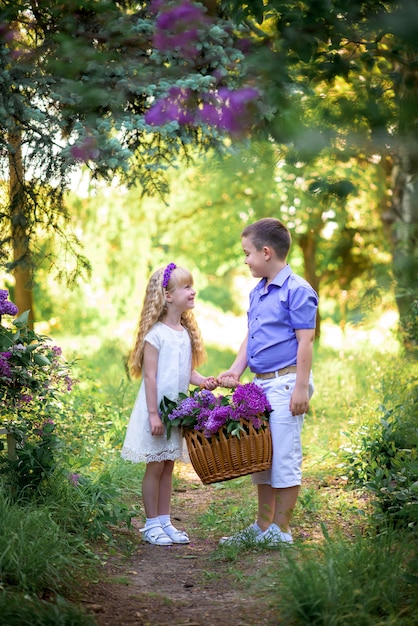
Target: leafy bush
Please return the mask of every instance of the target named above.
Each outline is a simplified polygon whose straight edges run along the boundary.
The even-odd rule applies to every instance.
[[[0,456],[0,473],[5,475],[7,479],[7,486],[11,495],[16,499],[27,498],[41,495],[43,490],[48,490],[51,477],[57,471],[56,458],[56,452],[61,444],[55,432],[56,425],[51,419],[47,419],[42,423],[38,425],[29,420],[11,425],[8,430],[14,436],[16,443],[15,455],[11,457]]]
[[[345,448],[343,455],[346,472],[350,481],[356,485],[367,487],[373,493],[377,520],[381,522],[389,522],[398,527],[416,527],[418,520],[418,402],[418,390],[413,381],[403,379],[401,373],[397,371],[397,375],[383,381],[383,401],[379,408],[377,415],[368,419],[353,433],[349,433],[351,445]]]

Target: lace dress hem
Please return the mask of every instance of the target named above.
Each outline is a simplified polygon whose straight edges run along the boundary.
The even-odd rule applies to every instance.
[[[121,457],[125,460],[130,461],[134,463],[144,462],[145,463],[156,462],[181,460],[182,456],[181,452],[179,450],[175,450],[169,451],[169,450],[147,454],[132,449],[124,446],[121,452]]]

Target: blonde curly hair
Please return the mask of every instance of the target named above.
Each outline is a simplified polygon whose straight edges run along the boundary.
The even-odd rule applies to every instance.
[[[187,269],[176,267],[171,273],[166,290],[162,286],[165,268],[158,269],[150,277],[145,294],[134,347],[129,356],[128,364],[131,375],[135,378],[139,378],[142,373],[144,353],[144,340],[146,335],[155,324],[164,320],[167,310],[165,291],[172,291],[181,286],[193,284],[193,277]],[[181,315],[181,324],[189,334],[191,342],[192,360],[192,369],[199,367],[206,359],[206,353],[198,325],[192,311],[188,310]]]

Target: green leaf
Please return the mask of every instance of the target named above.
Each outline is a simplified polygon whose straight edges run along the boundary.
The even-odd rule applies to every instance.
[[[34,354],[33,357],[34,362],[38,365],[41,366],[50,365],[50,362],[48,358],[43,355],[39,354]]]
[[[34,343],[26,346],[26,351],[28,352],[32,352],[38,347],[42,345],[42,344],[38,342],[39,343]]]
[[[18,328],[20,328],[24,327],[28,324],[30,309],[23,313],[13,321],[14,326]]]

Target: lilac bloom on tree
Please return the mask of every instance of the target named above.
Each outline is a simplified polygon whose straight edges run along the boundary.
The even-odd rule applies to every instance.
[[[210,31],[215,22],[204,13],[204,6],[198,7],[187,0],[183,2],[174,6],[165,7],[163,2],[155,2],[151,5],[158,14],[156,21],[153,42],[154,48],[161,54],[166,56],[168,65],[176,58],[184,60],[185,70],[195,71],[204,66],[209,66],[204,73],[207,78],[207,84],[197,86],[171,86],[166,94],[158,97],[146,112],[144,118],[148,125],[161,128],[173,122],[185,127],[207,127],[220,131],[236,135],[245,133],[252,124],[261,105],[261,94],[257,89],[247,86],[237,88],[225,87],[225,69],[221,72],[214,57],[212,69],[209,62],[210,48],[206,49],[203,42],[211,42]],[[229,66],[231,72],[238,61],[230,59]]]

